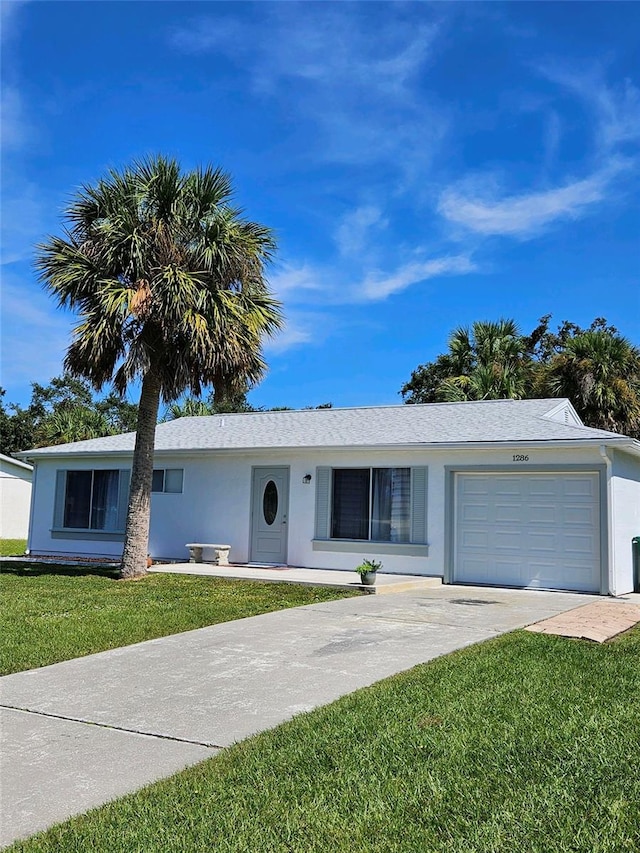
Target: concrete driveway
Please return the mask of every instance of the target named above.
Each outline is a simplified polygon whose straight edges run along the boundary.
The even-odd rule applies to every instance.
[[[4,845],[203,760],[228,745],[383,678],[452,651],[595,600],[590,596],[564,593],[446,586],[390,596],[367,596],[282,611],[192,631],[0,678],[0,706],[3,740],[0,844]]]

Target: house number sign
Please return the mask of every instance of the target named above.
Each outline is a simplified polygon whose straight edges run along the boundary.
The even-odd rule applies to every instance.
[[[513,462],[525,462],[529,461],[529,455],[523,454],[513,454],[512,459]]]

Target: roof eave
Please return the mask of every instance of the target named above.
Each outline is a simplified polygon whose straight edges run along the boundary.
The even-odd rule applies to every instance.
[[[29,463],[21,461],[21,460],[5,454],[0,454],[0,458],[4,461],[10,464],[13,464],[22,469],[32,470],[33,466]]]
[[[544,447],[565,448],[610,446],[625,450],[640,457],[640,441],[621,436],[619,437],[597,437],[566,439],[532,439],[481,441],[437,442],[426,442],[367,444],[257,446],[205,448],[164,448],[155,450],[155,456],[200,455],[227,453],[292,452],[306,451],[367,450],[385,450],[394,451],[424,449],[442,450],[495,449],[508,447],[525,448],[537,448]],[[29,458],[36,462],[48,459],[76,458],[85,459],[104,457],[115,458],[130,458],[134,450],[111,450],[71,451],[42,453],[25,451],[19,454],[23,458]]]

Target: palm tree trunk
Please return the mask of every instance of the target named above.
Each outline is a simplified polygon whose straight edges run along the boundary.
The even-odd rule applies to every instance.
[[[138,415],[135,449],[134,449],[124,547],[120,571],[121,578],[126,579],[138,578],[147,574],[147,559],[149,536],[151,488],[152,484],[155,436],[161,386],[160,379],[151,371],[143,379]]]

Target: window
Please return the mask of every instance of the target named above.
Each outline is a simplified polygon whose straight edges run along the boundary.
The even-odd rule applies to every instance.
[[[351,468],[353,469],[333,469],[331,503],[331,539],[367,540],[381,542],[410,543],[411,499],[411,468]]]
[[[101,532],[117,532],[124,529],[123,506],[126,515],[126,502],[128,495],[128,471],[110,470],[70,470],[58,472],[54,527]]]
[[[153,469],[152,492],[157,493],[182,493],[183,489],[183,469]]]

